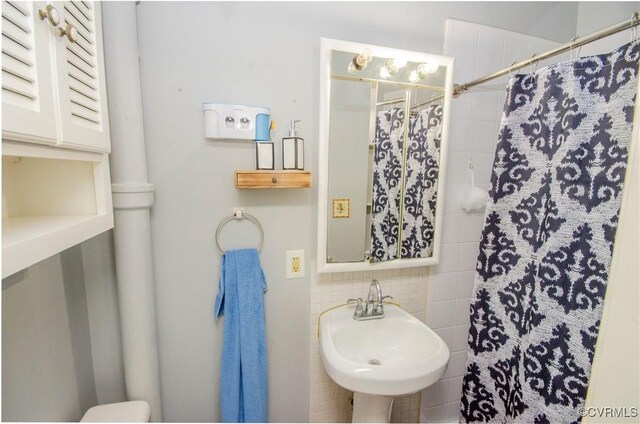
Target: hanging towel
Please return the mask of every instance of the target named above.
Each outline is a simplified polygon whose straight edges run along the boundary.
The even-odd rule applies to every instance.
[[[256,249],[229,250],[223,254],[221,261],[221,271],[218,292],[215,302],[215,315],[217,320],[223,314],[225,318],[220,378],[220,413],[222,422],[267,422],[267,383],[263,296],[266,291],[266,282]]]

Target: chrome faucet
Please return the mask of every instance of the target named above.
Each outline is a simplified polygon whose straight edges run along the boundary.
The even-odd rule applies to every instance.
[[[392,299],[392,296],[383,296],[379,280],[373,279],[370,285],[366,304],[361,298],[353,299],[349,299],[347,303],[356,303],[356,307],[353,316],[354,320],[360,320],[379,319],[384,317],[383,301],[388,298]]]
[[[382,310],[382,293],[380,284],[378,280],[374,279],[370,282],[369,290],[365,311],[365,315],[369,315],[380,314]],[[380,313],[378,312],[380,309]]]

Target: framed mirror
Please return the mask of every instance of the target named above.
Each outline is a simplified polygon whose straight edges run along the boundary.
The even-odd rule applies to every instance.
[[[341,272],[390,269],[432,265],[438,263],[443,209],[443,195],[450,102],[452,95],[453,58],[430,54],[338,40],[321,38],[319,147],[318,272]]]

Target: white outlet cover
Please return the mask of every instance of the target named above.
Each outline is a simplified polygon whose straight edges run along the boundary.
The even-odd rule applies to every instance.
[[[305,261],[304,250],[291,250],[286,252],[286,261],[285,265],[286,269],[286,278],[288,279],[303,278],[305,275]],[[298,272],[293,272],[291,268],[293,259],[296,256],[300,258],[300,268]]]

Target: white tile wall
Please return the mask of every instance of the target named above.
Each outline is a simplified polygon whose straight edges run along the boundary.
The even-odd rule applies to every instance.
[[[436,383],[422,392],[420,421],[429,423],[436,422],[458,422],[462,382],[467,356],[467,336],[469,328],[469,305],[472,292],[478,246],[484,222],[484,213],[466,214],[459,206],[461,197],[468,185],[467,164],[469,159],[473,161],[476,184],[488,190],[495,147],[504,100],[504,91],[508,77],[506,76],[482,87],[473,89],[453,101],[445,200],[441,264],[429,269],[429,287],[427,311],[427,322],[445,341],[451,350],[451,358],[445,375]],[[538,38],[486,26],[449,19],[447,23],[444,54],[455,58],[454,80],[459,83],[471,80],[553,47],[556,43]],[[567,58],[555,58],[553,63]],[[540,63],[538,69],[546,64]],[[520,72],[529,72],[528,68]]]
[[[321,360],[317,335],[317,323],[319,315],[325,310],[345,302],[349,298],[366,297],[370,282],[374,277],[380,281],[384,295],[390,295],[409,312],[425,323],[427,306],[427,269],[423,268],[370,272],[319,274],[315,273],[315,264],[312,260],[310,300],[311,309],[310,342],[310,395],[309,422],[351,422],[352,410],[350,392],[334,383],[324,370]],[[392,413],[392,422],[397,423],[408,422],[413,423],[418,422],[420,407],[420,393],[394,399]],[[443,292],[440,297],[456,299],[456,286],[442,284]],[[453,299],[451,312],[455,303]]]

